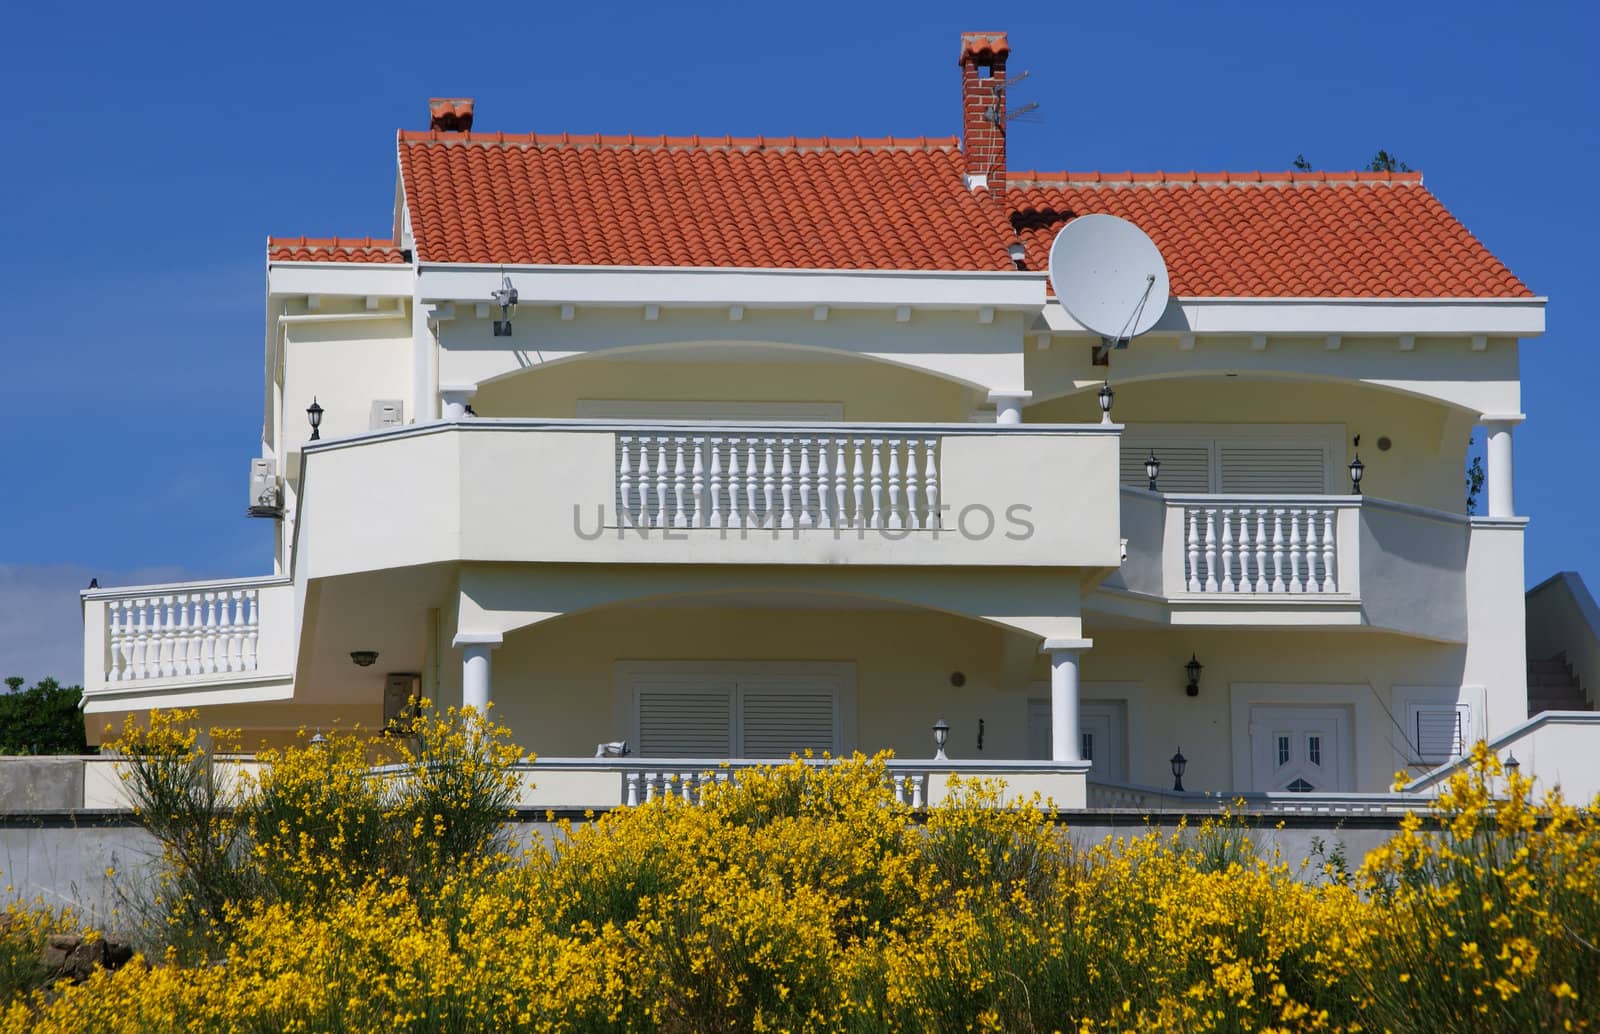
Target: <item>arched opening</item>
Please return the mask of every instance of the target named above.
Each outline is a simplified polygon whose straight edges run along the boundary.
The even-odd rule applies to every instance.
[[[524,369],[479,385],[472,408],[481,417],[647,417],[666,419],[830,420],[856,422],[961,422],[982,405],[985,393],[972,385],[920,369],[837,350],[757,342],[688,342],[677,344],[616,348]]]

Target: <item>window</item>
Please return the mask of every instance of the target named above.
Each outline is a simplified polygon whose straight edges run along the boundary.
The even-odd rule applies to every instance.
[[[1094,734],[1086,732],[1081,734],[1081,756],[1083,760],[1092,762],[1094,759]]]
[[[806,752],[838,754],[850,749],[854,690],[852,666],[836,664],[731,665],[714,663],[625,662],[618,665],[619,691],[631,698],[631,736],[641,757],[723,758],[738,757],[779,759]]]
[[[1322,763],[1321,750],[1321,737],[1317,735],[1312,735],[1308,737],[1308,758],[1311,764],[1320,766]]]
[[[1439,704],[1413,704],[1408,707],[1409,729],[1413,746],[1420,760],[1429,763],[1441,763],[1460,756],[1465,752],[1470,724],[1470,707],[1462,703],[1443,703]]]
[[[1342,469],[1343,428],[1339,425],[1237,425],[1215,424],[1180,425],[1142,424],[1125,433],[1120,458],[1120,481],[1127,486],[1148,487],[1143,463],[1152,450],[1160,461],[1159,490],[1169,493],[1285,494],[1316,495],[1344,491],[1344,482],[1335,467]]]
[[[1278,765],[1281,766],[1288,764],[1291,756],[1291,741],[1289,736],[1285,735],[1280,735],[1276,737]]]

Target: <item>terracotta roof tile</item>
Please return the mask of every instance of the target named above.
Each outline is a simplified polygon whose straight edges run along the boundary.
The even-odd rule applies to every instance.
[[[1529,297],[1533,293],[1462,226],[1412,173],[1330,172],[1011,173],[1003,202],[962,185],[963,161],[957,139],[867,139],[400,132],[401,173],[420,262],[980,271],[1011,270],[1005,247],[1018,235],[1026,242],[1028,269],[1044,269],[1055,233],[1076,215],[1100,212],[1126,217],[1149,233],[1167,259],[1175,296],[1414,297]],[[277,242],[273,246],[343,261],[400,261],[390,243]]]
[[[1013,236],[1002,209],[962,184],[962,160],[957,139],[729,138],[479,134],[401,132],[399,141],[401,171],[421,262],[927,270],[1011,270],[1005,248]]]
[[[310,238],[302,237],[268,237],[268,262],[403,263],[407,261],[398,245],[392,239],[354,238]]]
[[[1175,296],[1358,297],[1531,297],[1534,293],[1497,259],[1424,187],[1419,173],[1338,172],[1130,174],[1012,172],[1005,200],[1013,225],[1026,242],[1030,264],[1042,269],[1057,231],[1078,214],[1105,213],[1125,218],[1141,227],[1160,248],[1168,264],[1172,291]]]

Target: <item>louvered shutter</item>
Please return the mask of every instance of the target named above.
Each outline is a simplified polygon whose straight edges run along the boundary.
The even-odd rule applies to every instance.
[[[733,756],[734,684],[721,680],[710,680],[698,685],[635,683],[639,733],[638,755],[645,757],[674,757],[717,758]]]
[[[1211,449],[1208,444],[1192,445],[1165,445],[1131,439],[1124,443],[1120,457],[1120,478],[1123,485],[1135,487],[1149,487],[1144,465],[1152,449],[1160,462],[1158,485],[1160,491],[1168,493],[1206,493],[1211,491],[1210,482]]]
[[[1321,447],[1305,445],[1271,445],[1222,442],[1220,446],[1220,492],[1232,494],[1303,494],[1320,495],[1326,492],[1326,464],[1324,451]]]
[[[1419,758],[1426,762],[1442,762],[1464,754],[1466,747],[1466,732],[1469,716],[1468,705],[1459,704],[1415,705],[1412,709],[1412,733]]]
[[[830,689],[787,689],[748,688],[742,692],[742,755],[753,758],[783,758],[810,750],[817,755],[839,752],[835,737],[836,694]]]

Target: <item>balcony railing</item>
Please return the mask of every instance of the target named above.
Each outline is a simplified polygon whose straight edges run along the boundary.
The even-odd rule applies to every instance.
[[[1338,512],[1356,505],[1358,500],[1334,497],[1218,496],[1168,495],[1168,507],[1181,509],[1186,534],[1184,589],[1193,593],[1338,593]]]
[[[1313,792],[1309,793],[1244,791],[1214,793],[1165,790],[1155,787],[1092,780],[1087,783],[1086,796],[1088,809],[1135,811],[1148,814],[1167,812],[1189,813],[1208,810],[1228,810],[1234,813],[1353,815],[1397,814],[1427,810],[1433,802],[1430,795],[1418,793]]]
[[[292,669],[292,589],[286,579],[269,577],[88,590],[82,594],[85,624],[85,698],[149,686],[185,686],[287,676]]]

